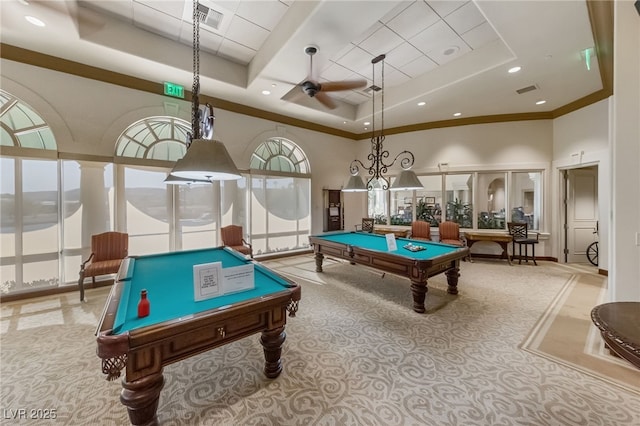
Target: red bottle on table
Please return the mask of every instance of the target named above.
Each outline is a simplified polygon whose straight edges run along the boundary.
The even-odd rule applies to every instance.
[[[150,303],[147,297],[147,291],[142,289],[141,293],[141,297],[138,306],[138,317],[141,318],[148,316],[150,312]]]

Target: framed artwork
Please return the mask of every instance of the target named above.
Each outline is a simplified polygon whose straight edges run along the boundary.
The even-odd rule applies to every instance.
[[[435,197],[425,197],[424,200],[425,200],[425,204],[430,205],[435,205]]]

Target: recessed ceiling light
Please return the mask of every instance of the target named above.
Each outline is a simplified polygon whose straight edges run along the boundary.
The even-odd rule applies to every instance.
[[[368,122],[364,122],[365,127],[366,126],[370,125],[370,122],[366,121]]]
[[[268,90],[263,90],[261,93],[264,95],[269,95],[272,93]]]
[[[540,100],[536,102],[536,105],[541,105],[546,103],[546,100]]]
[[[455,117],[461,116],[461,113],[459,112],[455,113],[452,115]]]
[[[25,19],[30,23],[36,26],[40,27],[44,27],[45,25],[45,23],[39,19],[32,16],[25,16]]]
[[[420,103],[419,101],[417,105],[419,106],[423,106],[426,105],[426,102],[422,101]]]
[[[516,66],[511,68],[508,70],[508,73],[515,73],[521,70],[521,67],[520,66]]]

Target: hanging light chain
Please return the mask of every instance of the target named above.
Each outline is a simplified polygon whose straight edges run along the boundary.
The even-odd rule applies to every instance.
[[[193,0],[193,75],[192,98],[192,139],[200,139],[199,106],[199,89],[200,85],[199,80],[199,52],[200,46],[199,23],[198,0]]]

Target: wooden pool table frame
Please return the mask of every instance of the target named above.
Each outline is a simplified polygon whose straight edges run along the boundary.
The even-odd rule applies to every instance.
[[[450,294],[458,294],[457,284],[458,284],[460,260],[468,256],[469,251],[468,247],[461,247],[447,254],[427,259],[417,259],[393,253],[367,249],[359,246],[337,242],[322,238],[322,235],[308,237],[315,253],[316,272],[323,272],[322,265],[325,255],[347,260],[354,264],[360,264],[401,275],[407,276],[411,281],[411,287],[413,299],[413,310],[418,313],[425,313],[425,301],[428,290],[427,279],[433,276],[444,272],[447,277],[448,287],[446,291]]]
[[[269,378],[276,378],[282,372],[281,355],[282,347],[286,337],[285,328],[287,311],[291,317],[295,316],[301,295],[300,285],[279,276],[292,286],[265,296],[171,320],[119,334],[113,335],[113,326],[122,293],[123,284],[130,258],[125,258],[115,283],[108,297],[97,331],[97,354],[102,360],[102,370],[109,380],[118,379],[121,370],[127,368],[122,383],[121,402],[127,407],[131,423],[135,425],[157,424],[157,410],[160,392],[164,384],[163,367],[170,364],[256,333],[261,332],[260,341],[263,347],[265,359],[264,374]]]

